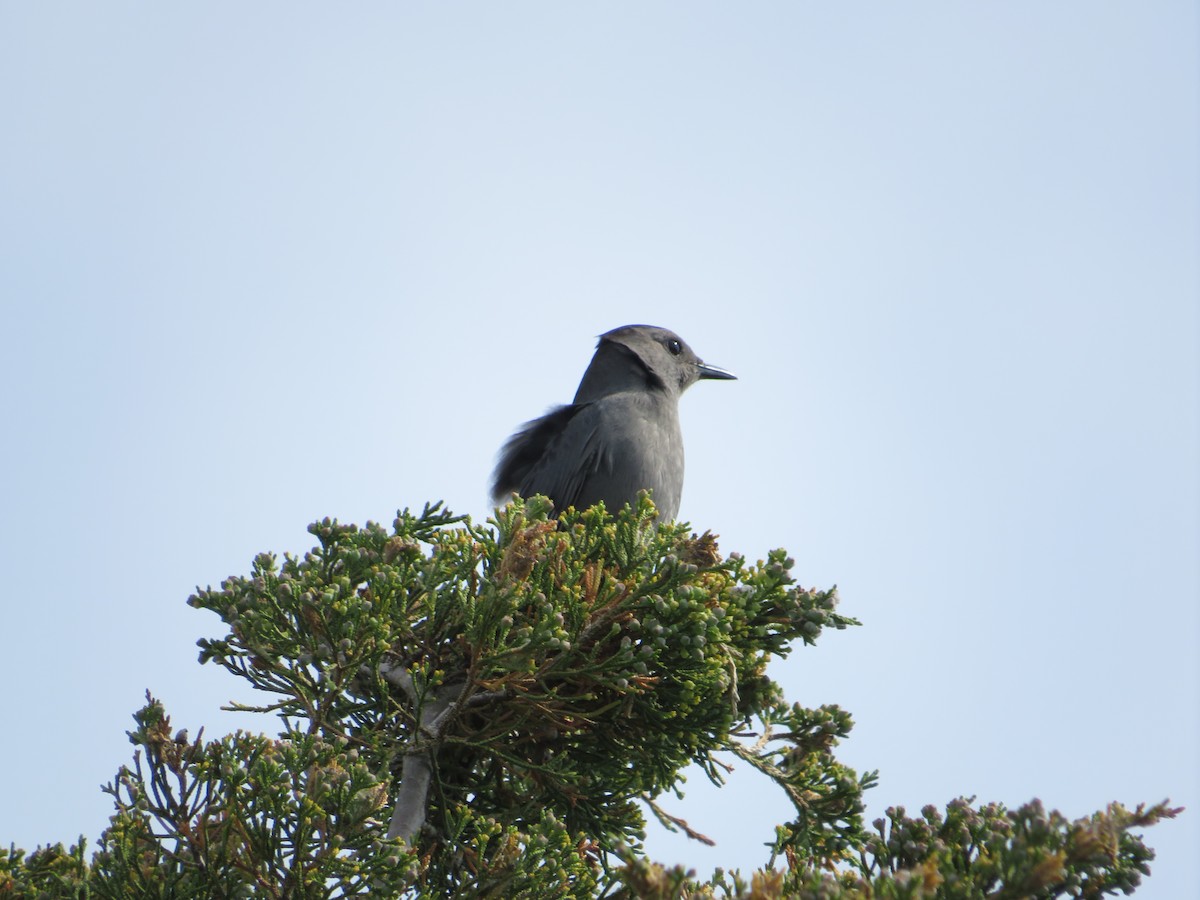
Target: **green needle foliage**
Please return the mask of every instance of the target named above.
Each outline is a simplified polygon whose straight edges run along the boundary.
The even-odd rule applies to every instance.
[[[1133,832],[1178,812],[1164,805],[1128,811],[1118,805],[1078,823],[1044,811],[1036,801],[1015,811],[957,801],[911,820],[899,808],[867,827],[861,793],[876,781],[837,762],[832,751],[851,729],[850,715],[833,705],[810,710],[787,702],[767,673],[768,661],[816,640],[822,630],[858,624],[836,612],[836,592],[797,587],[784,550],[752,564],[735,553],[722,559],[712,535],[696,536],[683,525],[660,524],[648,498],[610,518],[602,506],[553,519],[545,498],[514,502],[483,527],[431,505],[418,515],[401,512],[390,529],[325,521],[309,526],[319,544],[301,558],[260,554],[248,574],[196,593],[188,603],[219,615],[228,633],[200,643],[200,657],[246,679],[267,698],[255,711],[276,713],[283,725],[277,737],[239,733],[212,742],[172,732],[164,707],[149,695],[130,735],[136,757],[107,787],[117,810],[90,861],[83,842],[0,856],[0,897],[207,898],[473,897],[836,898],[1097,896],[1135,888],[1153,855]],[[655,799],[680,787],[683,769],[694,762],[716,783],[738,761],[775,782],[794,804],[794,818],[777,826],[769,865],[748,878],[719,870],[707,879],[648,860],[642,847],[646,812],[703,840]]]

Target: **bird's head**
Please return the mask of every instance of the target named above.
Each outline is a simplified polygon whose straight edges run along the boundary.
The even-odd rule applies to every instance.
[[[613,392],[648,387],[666,391],[676,396],[699,379],[736,379],[735,375],[722,368],[704,363],[683,339],[669,329],[645,325],[629,325],[614,329],[600,336],[596,353],[580,385],[574,403],[584,403]]]

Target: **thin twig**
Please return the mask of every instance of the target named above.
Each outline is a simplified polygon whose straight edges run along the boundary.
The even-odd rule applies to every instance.
[[[648,796],[642,795],[641,799],[647,804],[658,819],[670,832],[681,830],[690,838],[701,842],[708,846],[715,846],[715,841],[707,836],[692,829],[684,819],[671,815],[661,808]]]

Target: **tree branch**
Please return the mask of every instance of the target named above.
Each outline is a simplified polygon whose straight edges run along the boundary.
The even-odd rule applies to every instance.
[[[381,673],[388,682],[400,688],[420,710],[418,731],[403,759],[400,780],[400,785],[388,832],[388,838],[400,838],[410,845],[426,820],[429,790],[433,774],[432,753],[440,743],[444,731],[469,689],[469,683],[447,684],[431,690],[432,695],[421,696],[410,674],[400,667],[381,668]]]

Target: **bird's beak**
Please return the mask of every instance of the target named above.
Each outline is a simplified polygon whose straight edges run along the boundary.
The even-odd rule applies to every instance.
[[[736,380],[737,376],[725,369],[698,361],[697,362],[697,367],[699,374],[699,379],[709,379]]]

